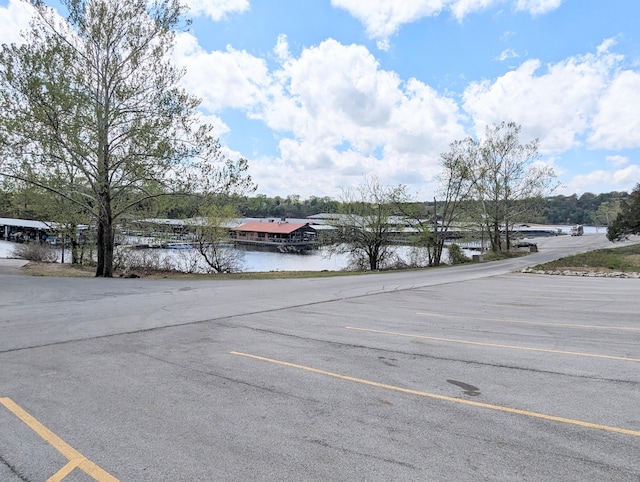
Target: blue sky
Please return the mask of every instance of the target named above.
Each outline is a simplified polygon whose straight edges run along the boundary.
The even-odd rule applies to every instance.
[[[375,175],[386,185],[405,184],[422,201],[436,196],[439,154],[448,150],[449,142],[469,136],[481,137],[486,125],[510,120],[522,125],[521,142],[540,139],[540,161],[553,167],[562,185],[557,194],[631,190],[640,180],[640,4],[635,0],[319,0],[188,0],[193,21],[190,31],[179,34],[173,60],[187,69],[183,86],[202,98],[202,116],[214,125],[228,156],[247,158],[260,194],[340,197],[342,190],[363,182],[364,175]],[[27,8],[17,0],[0,0],[0,42],[16,41],[28,18]]]

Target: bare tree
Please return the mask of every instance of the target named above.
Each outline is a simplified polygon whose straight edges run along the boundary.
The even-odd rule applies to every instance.
[[[229,235],[229,223],[235,218],[237,218],[237,211],[231,206],[214,206],[206,208],[202,222],[196,229],[195,248],[200,254],[207,265],[212,271],[219,273],[228,273],[240,271],[244,257],[242,252],[236,249],[230,244]]]
[[[393,256],[390,218],[392,213],[392,190],[382,186],[376,177],[366,177],[363,183],[355,188],[345,190],[342,195],[340,211],[332,223],[336,233],[329,247],[331,253],[349,254],[356,265],[360,266],[365,265],[371,270],[381,269]]]
[[[37,14],[21,45],[3,45],[0,54],[0,174],[37,185],[67,199],[81,208],[94,220],[97,232],[97,276],[112,277],[115,224],[120,217],[147,200],[170,193],[242,190],[251,186],[246,160],[232,161],[222,155],[218,141],[211,136],[212,127],[201,123],[196,111],[200,101],[179,87],[183,72],[169,61],[176,30],[187,25],[183,21],[184,6],[175,0],[61,0],[69,15],[64,19],[39,0],[31,0]]]

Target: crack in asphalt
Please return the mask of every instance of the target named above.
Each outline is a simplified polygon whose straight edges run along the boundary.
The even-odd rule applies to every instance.
[[[322,447],[340,451],[347,454],[352,454],[367,458],[389,463],[416,470],[421,470],[420,468],[412,464],[388,458],[376,456],[376,455],[360,452],[343,447],[332,445],[322,440],[318,439],[307,439],[310,443],[318,445]]]
[[[0,462],[2,463],[14,474],[22,481],[26,482],[30,482],[31,481],[25,477],[22,473],[20,473],[16,467],[3,458],[1,454],[0,455]]]

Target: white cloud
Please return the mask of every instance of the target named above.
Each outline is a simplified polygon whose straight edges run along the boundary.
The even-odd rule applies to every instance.
[[[277,39],[277,43],[273,50],[279,60],[284,62],[290,58],[289,45],[288,46],[287,36],[284,34],[280,34]]]
[[[559,8],[563,0],[516,0],[516,10],[523,11],[527,11],[533,15],[537,15],[544,14]]]
[[[599,48],[597,53],[571,57],[563,61],[547,65],[543,71],[539,60],[527,60],[518,67],[493,81],[472,82],[465,91],[463,97],[464,109],[473,117],[478,135],[484,130],[485,125],[507,121],[513,121],[522,125],[524,137],[540,139],[542,153],[557,153],[576,147],[582,142],[581,138],[589,130],[598,110],[603,111],[603,104],[598,100],[607,95],[610,80],[623,58]],[[618,100],[606,105],[617,105]]]
[[[398,32],[402,25],[414,22],[426,17],[437,16],[447,9],[460,21],[471,14],[505,2],[506,0],[363,0],[331,0],[332,6],[346,10],[364,25],[367,33],[371,39],[376,39],[378,48],[382,50],[388,50],[390,46],[389,37]],[[512,4],[515,10],[527,11],[534,15],[546,13],[559,7],[563,0],[512,0]]]
[[[215,21],[219,21],[227,17],[228,14],[237,13],[242,13],[250,9],[249,0],[187,0],[187,4],[190,9],[190,13],[195,16],[205,16],[210,18]]]
[[[636,164],[628,166],[624,168],[613,172],[612,177],[613,182],[617,185],[623,185],[628,186],[628,190],[630,190],[637,184],[640,177],[640,166]]]
[[[293,135],[282,140],[280,146],[283,158],[301,168],[317,169],[330,166],[338,173],[349,175],[377,172],[380,176],[392,180],[399,179],[409,172],[423,179],[431,178],[439,153],[446,149],[450,140],[465,135],[459,123],[458,108],[453,100],[438,95],[433,89],[414,79],[403,85],[395,73],[379,69],[378,63],[366,48],[354,45],[345,46],[333,40],[327,40],[317,47],[305,49],[299,58],[290,60],[280,72],[273,73],[281,87],[264,109],[262,117],[271,128]]]
[[[621,191],[630,192],[637,185],[640,178],[640,165],[636,164],[632,164],[622,169],[612,171],[598,170],[585,174],[575,176],[566,186],[564,190],[567,193],[602,192]]]
[[[262,97],[265,89],[270,81],[266,62],[262,59],[253,56],[244,51],[239,51],[227,46],[226,51],[219,51],[207,52],[200,47],[196,38],[189,33],[181,33],[177,38],[174,54],[175,62],[187,68],[187,74],[184,79],[184,85],[191,92],[202,98],[202,107],[211,112],[218,112],[225,108],[235,108],[250,109],[254,105],[263,101]]]
[[[520,56],[512,49],[505,49],[497,58],[497,60],[502,61],[503,61],[514,58],[518,58]]]
[[[205,124],[212,126],[216,137],[225,136],[230,130],[228,126],[219,116],[211,114],[205,114],[199,111],[198,116],[198,121],[200,125]]]
[[[456,18],[461,21],[467,16],[475,12],[488,8],[494,4],[502,3],[502,0],[457,0],[449,2],[450,8]]]
[[[607,156],[606,159],[609,163],[616,167],[619,167],[627,164],[631,161],[628,157],[619,155],[610,155],[612,156]]]
[[[362,22],[371,38],[384,39],[397,32],[402,24],[410,23],[425,17],[439,14],[451,0],[405,0],[401,1],[389,0],[331,0],[332,6],[345,9],[353,16]]]
[[[34,10],[29,3],[19,0],[9,0],[7,7],[0,7],[0,44],[22,43],[22,39],[20,33],[29,27],[29,23],[34,14]]]
[[[594,147],[611,149],[634,148],[640,147],[640,115],[639,111],[640,101],[640,73],[627,70],[619,73],[613,80],[607,91],[600,98],[598,104],[598,111],[593,122],[593,131],[589,139],[590,144]]]
[[[388,51],[391,47],[391,43],[388,37],[386,37],[376,41],[376,45],[379,50],[384,51]]]
[[[452,140],[464,137],[458,106],[453,99],[440,94],[415,78],[403,83],[395,72],[382,70],[373,55],[363,46],[353,45],[345,46],[330,38],[317,46],[304,49],[297,58],[290,55],[284,37],[279,38],[275,50],[282,62],[275,70],[269,71],[265,62],[244,52],[228,48],[223,52],[204,52],[190,35],[184,33],[179,37],[177,54],[181,64],[188,67],[185,83],[189,90],[204,98],[203,107],[214,114],[226,108],[242,109],[251,118],[264,122],[276,134],[280,158],[262,158],[265,165],[252,167],[252,174],[261,187],[273,186],[273,192],[292,192],[291,182],[295,177],[297,186],[308,186],[303,192],[322,193],[333,189],[332,195],[339,195],[339,187],[352,184],[354,177],[361,181],[363,175],[374,173],[390,184],[411,181],[428,183],[438,171],[438,158]]]
[[[606,39],[597,47],[597,53],[600,54],[606,53],[608,51],[617,44],[617,39],[614,37]]]

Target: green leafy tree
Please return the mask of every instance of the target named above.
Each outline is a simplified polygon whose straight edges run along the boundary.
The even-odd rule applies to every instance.
[[[71,263],[79,265],[93,262],[92,255],[95,248],[95,240],[90,236],[87,228],[92,220],[85,211],[67,197],[58,196],[51,191],[32,185],[28,185],[25,198],[29,199],[31,209],[33,214],[33,218],[38,219],[48,224],[51,228],[51,232],[57,239],[58,244],[62,248],[60,261],[65,262],[66,247],[71,249]],[[54,186],[54,179],[49,181]]]
[[[600,203],[596,211],[590,216],[593,221],[599,225],[604,226],[608,226],[615,220],[617,216],[621,211],[621,199],[613,199],[611,200]]]
[[[6,187],[0,185],[0,217],[11,217],[12,199],[12,193],[6,189]],[[0,238],[3,234],[0,230]]]
[[[523,145],[519,139],[521,127],[512,122],[487,126],[484,139],[478,144],[479,156],[468,156],[472,161],[468,171],[473,175],[474,189],[473,195],[479,204],[479,222],[485,225],[493,251],[510,250],[512,238],[512,230],[515,223],[527,221],[540,205],[540,201],[555,189],[555,174],[552,168],[537,164],[538,156],[538,140]]]
[[[470,138],[460,141],[456,141],[450,144],[450,150],[440,155],[441,171],[437,198],[431,206],[431,211],[425,214],[423,205],[409,202],[409,198],[406,194],[406,189],[402,186],[395,190],[393,197],[397,209],[418,233],[414,240],[417,247],[426,249],[428,266],[440,266],[446,243],[453,227],[461,228],[464,203],[468,200],[474,186],[471,168],[478,165],[478,160],[474,158],[479,155],[478,142]]]
[[[610,241],[619,241],[627,238],[632,235],[640,234],[640,184],[638,184],[627,199],[621,202],[620,212],[615,219],[609,226],[607,236]]]
[[[51,201],[51,195],[38,187],[15,179],[3,178],[2,183],[5,194],[4,198],[6,203],[6,217],[25,219],[34,219],[47,221],[45,214],[47,206]]]
[[[245,160],[232,161],[224,157],[209,125],[202,124],[196,110],[200,101],[179,87],[183,72],[169,61],[176,30],[186,26],[183,20],[184,6],[174,0],[61,0],[69,13],[65,19],[38,0],[31,0],[37,14],[21,45],[2,45],[0,56],[0,174],[27,182],[55,193],[82,208],[91,218],[97,233],[97,276],[112,277],[115,228],[117,220],[149,199],[174,193],[242,190],[252,187]]]
[[[449,260],[452,265],[461,264],[471,261],[471,259],[467,256],[459,245],[454,243],[449,246]]]

